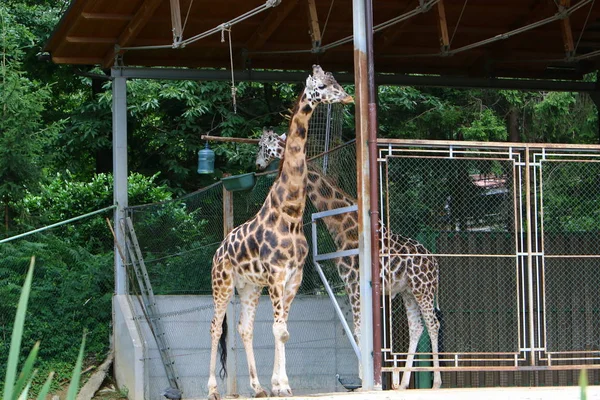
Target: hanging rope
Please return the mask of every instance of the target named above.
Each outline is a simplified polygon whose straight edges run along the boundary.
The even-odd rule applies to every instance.
[[[225,40],[225,31],[229,32],[228,33],[229,47],[230,62],[231,74],[231,92],[233,108],[235,114],[237,113],[236,92],[237,90],[235,86],[234,70],[233,59],[232,45],[231,34],[231,27],[227,24],[223,24],[221,32],[221,42],[223,43]]]
[[[451,46],[453,39],[456,33],[461,20],[467,4],[468,0],[465,0],[460,14],[456,24],[454,28],[454,30],[450,39],[449,44]]]
[[[591,4],[583,26],[576,44],[574,49],[573,54],[574,56],[577,52],[577,49],[587,25],[591,12],[594,6],[595,0],[593,0]]]

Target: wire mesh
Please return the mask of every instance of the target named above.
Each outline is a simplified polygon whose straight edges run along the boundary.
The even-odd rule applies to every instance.
[[[345,109],[343,105],[339,103],[331,104],[326,104],[320,103],[314,111],[310,121],[310,131],[307,142],[307,157],[310,158],[316,156],[342,144],[342,138],[343,114]]]
[[[600,276],[597,270],[599,217],[600,149],[582,148],[503,147],[467,144],[426,147],[391,144],[380,148],[382,200],[382,212],[390,231],[415,239],[425,246],[439,261],[439,301],[441,309],[442,366],[457,372],[443,372],[444,386],[484,386],[505,385],[576,384],[576,374],[568,369],[600,367],[597,336],[600,330],[599,305],[593,289],[598,287]],[[408,328],[402,299],[388,299],[386,303],[384,349],[388,371],[401,371],[408,347]],[[431,366],[431,351],[427,337],[421,339],[417,352],[424,361],[419,367]],[[538,366],[540,371],[490,372],[503,366],[512,368]],[[596,382],[600,375],[594,370],[590,378]],[[481,372],[468,371],[477,365]],[[384,252],[382,262],[391,255]],[[550,368],[555,372],[541,372]]]
[[[42,362],[40,376],[46,376],[50,369],[66,374],[65,363],[75,364],[83,332],[87,331],[86,352],[92,357],[103,358],[109,350],[111,330],[111,301],[114,290],[113,239],[104,218],[113,217],[110,210],[86,218],[2,243],[0,249],[0,360],[7,360],[14,319],[20,293],[32,256],[36,257],[34,278],[27,312],[22,348],[31,348],[36,341],[42,341],[38,357]],[[6,366],[0,363],[0,376],[4,376]],[[62,375],[60,379],[69,377]]]
[[[173,311],[170,302],[185,295],[210,295],[212,258],[223,237],[223,186],[219,183],[180,199],[158,204],[128,208],[128,213],[132,218],[153,289],[158,299],[159,318],[162,322],[178,378],[186,396],[198,397],[207,396],[206,382],[197,377],[208,375],[208,358],[210,353],[209,326],[212,315],[212,299],[208,296],[191,296],[196,305]],[[358,370],[356,358],[328,299],[323,286],[309,256],[304,268],[303,282],[291,310],[289,326],[291,337],[286,345],[288,373],[295,394],[305,394],[337,389],[344,390],[336,380],[335,374],[356,376]],[[355,165],[354,144],[350,143],[309,160],[309,167],[329,175],[350,191],[355,185]],[[260,380],[268,387],[273,358],[272,311],[268,296],[263,296],[255,324],[255,350]],[[279,172],[256,174],[255,184],[251,189],[232,192],[234,226],[251,219],[259,210]],[[147,342],[145,360],[147,379],[145,385],[146,397],[150,399],[160,398],[159,392],[168,385],[152,335],[139,303],[134,300],[134,313]],[[236,359],[239,394],[250,394],[244,351],[241,341],[236,337],[229,355]],[[350,322],[352,314],[334,262],[324,266]],[[326,228],[322,225],[319,230],[321,250],[335,251],[336,246]],[[310,245],[312,204],[307,203],[304,219],[305,232]],[[239,305],[235,299],[232,304],[235,315],[234,324],[239,322]],[[130,293],[136,295],[137,288],[134,277],[130,272]],[[219,391],[226,394],[225,380],[219,380]],[[315,132],[312,117],[309,136]],[[327,353],[327,363],[321,358]]]

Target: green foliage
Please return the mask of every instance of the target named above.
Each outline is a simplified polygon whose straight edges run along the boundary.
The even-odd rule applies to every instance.
[[[16,17],[9,13],[6,5],[0,4],[0,200],[6,220],[10,221],[13,210],[11,204],[25,196],[25,187],[35,188],[43,166],[43,149],[49,138],[56,134],[61,126],[61,122],[46,123],[43,118],[43,113],[51,96],[51,85],[28,77],[24,72],[23,62],[28,48],[32,46],[35,37],[31,31],[16,22]],[[5,230],[11,228],[6,224]]]
[[[39,341],[35,344],[23,364],[21,371],[17,378],[17,370],[19,362],[19,354],[21,350],[21,345],[24,332],[25,318],[30,295],[34,269],[35,259],[36,258],[32,257],[29,269],[22,289],[20,294],[11,338],[11,342],[6,364],[5,379],[3,387],[3,400],[8,400],[27,399],[31,388],[37,373],[33,368],[37,358],[40,345]],[[67,395],[66,400],[75,400],[78,390],[85,345],[85,335],[81,344],[75,367],[71,377],[71,381]],[[47,378],[39,391],[37,398],[39,400],[44,400],[49,392],[54,373],[50,372]]]
[[[40,370],[45,374],[51,370],[56,370],[58,379],[62,380],[73,366],[65,360],[74,360],[77,356],[77,349],[72,347],[74,337],[79,337],[83,331],[88,331],[87,339],[88,343],[87,349],[88,355],[100,357],[107,352],[110,332],[112,290],[113,282],[112,253],[93,255],[83,248],[72,245],[53,235],[48,234],[36,238],[38,242],[22,242],[17,245],[9,243],[0,246],[0,276],[3,283],[0,287],[0,296],[3,300],[0,307],[0,316],[12,315],[15,311],[15,305],[19,295],[18,283],[22,280],[21,267],[32,254],[36,254],[37,263],[35,277],[37,284],[31,295],[31,301],[27,313],[28,324],[23,331],[22,336],[24,345],[31,346],[37,341],[43,343],[38,354],[42,360]],[[9,329],[10,325],[7,320],[0,328],[2,336],[9,335],[2,330]],[[0,345],[0,359],[4,359],[7,348]],[[0,374],[4,373],[4,365],[0,363]],[[34,383],[42,385],[41,381],[34,379]]]

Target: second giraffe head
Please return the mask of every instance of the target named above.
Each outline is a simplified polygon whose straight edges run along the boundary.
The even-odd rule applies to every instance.
[[[324,72],[319,65],[313,65],[313,74],[306,79],[306,86],[304,94],[309,102],[316,106],[317,103],[337,103],[348,104],[353,102],[352,96],[348,95],[342,87],[337,82],[330,72]]]

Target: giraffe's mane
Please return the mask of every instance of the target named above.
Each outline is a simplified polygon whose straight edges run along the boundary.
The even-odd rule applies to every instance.
[[[304,89],[302,92],[297,98],[291,110],[291,111],[287,133],[288,134],[290,133],[290,129],[293,121],[292,116],[296,114],[299,110],[299,105],[301,102],[304,95]],[[281,155],[280,160],[277,179],[280,177],[285,158],[286,151],[284,146],[284,150]]]

